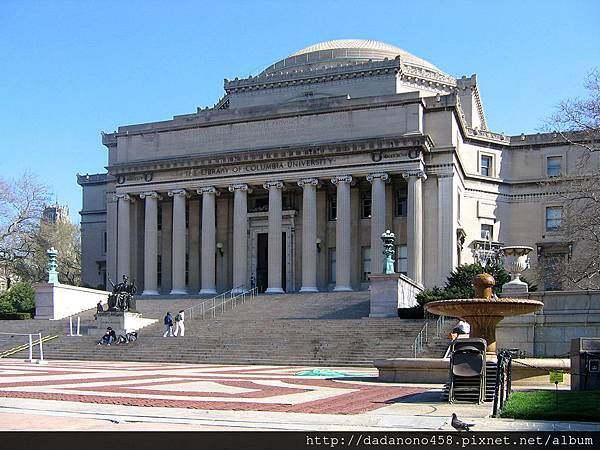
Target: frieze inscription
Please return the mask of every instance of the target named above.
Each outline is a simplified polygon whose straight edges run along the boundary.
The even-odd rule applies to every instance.
[[[178,171],[177,176],[186,178],[204,176],[248,174],[293,169],[327,167],[333,165],[334,158],[328,157],[321,158],[281,161],[269,161],[252,163],[241,165],[193,168]]]

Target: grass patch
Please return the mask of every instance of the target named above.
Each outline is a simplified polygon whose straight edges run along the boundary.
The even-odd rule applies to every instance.
[[[600,423],[600,391],[565,391],[542,390],[538,391],[513,392],[506,403],[501,417],[506,418],[539,420],[591,421]]]

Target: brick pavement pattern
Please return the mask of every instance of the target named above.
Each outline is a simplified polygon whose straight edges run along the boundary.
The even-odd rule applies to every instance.
[[[424,392],[428,388],[391,386],[375,382],[376,371],[372,369],[340,369],[345,373],[355,376],[335,378],[294,376],[311,367],[285,366],[239,366],[110,362],[106,364],[96,362],[54,361],[45,366],[35,365],[18,360],[0,359],[0,397],[64,401],[97,404],[198,409],[204,410],[261,411],[330,414],[358,414],[368,412],[392,404],[405,397]]]

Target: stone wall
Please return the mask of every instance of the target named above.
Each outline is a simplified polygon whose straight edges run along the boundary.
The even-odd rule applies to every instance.
[[[57,284],[39,283],[34,285],[36,310],[35,319],[55,320],[62,319],[89,309],[95,308],[99,300],[104,305],[107,303],[109,292],[61,284]]]
[[[519,348],[526,356],[545,357],[565,357],[570,351],[570,340],[579,337],[600,337],[600,291],[546,291],[530,293],[524,297],[542,301],[544,305],[543,310],[537,313],[523,316],[505,318],[497,329],[497,343],[499,348]]]

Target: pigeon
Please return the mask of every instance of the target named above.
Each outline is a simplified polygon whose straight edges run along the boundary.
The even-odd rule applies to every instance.
[[[451,425],[458,431],[470,431],[470,427],[474,426],[475,424],[470,423],[466,423],[458,419],[455,413],[453,413],[452,416]]]

